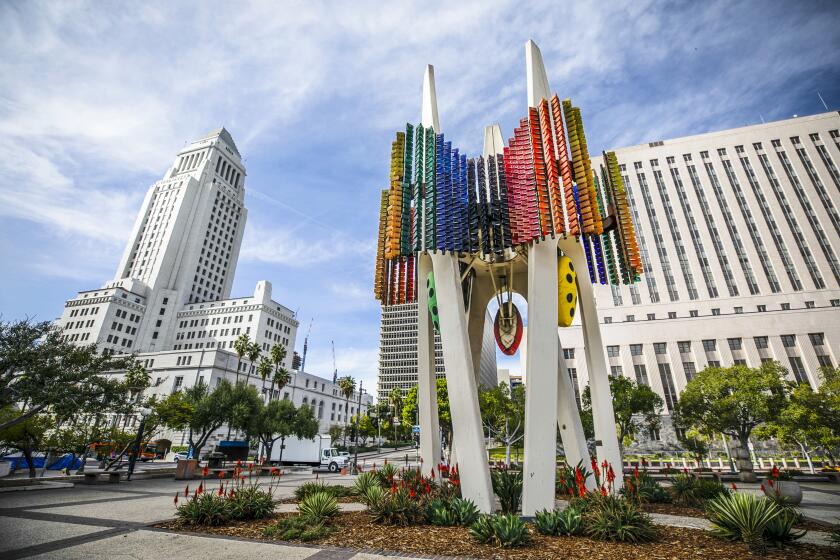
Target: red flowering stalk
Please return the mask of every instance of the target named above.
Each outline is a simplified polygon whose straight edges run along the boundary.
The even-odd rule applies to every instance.
[[[435,478],[435,472],[434,467],[431,471],[431,480],[434,480]]]
[[[585,480],[579,467],[576,467],[575,470],[576,479],[576,483],[578,488],[578,495],[581,496],[585,495],[586,491]]]
[[[179,497],[179,493],[176,492],[174,498],[174,505],[177,506],[178,506]]]
[[[774,465],[772,469],[771,468],[770,477],[772,479],[776,479],[778,478],[780,473],[778,467]]]
[[[638,465],[634,466],[633,474],[634,478],[638,481],[640,476],[639,473]]]
[[[242,463],[241,464],[241,460],[237,460],[236,465],[237,468],[241,467]]]
[[[188,497],[189,495],[189,485],[186,485],[185,489],[184,490],[184,497]]]
[[[426,494],[430,494],[431,492],[431,488],[428,482],[425,485],[425,492]]]
[[[605,486],[603,485],[601,485],[600,490],[602,496],[607,496],[607,492]]]
[[[409,491],[409,494],[412,499],[414,499],[416,496],[416,494],[413,488],[412,487]]]
[[[613,469],[611,465],[608,465],[607,475],[607,481],[609,485],[611,490],[613,489],[613,485],[615,478],[615,474]]]
[[[198,495],[199,494],[202,494],[204,490],[203,483],[204,482],[201,482],[197,490]]]
[[[202,473],[205,478],[208,476],[209,472],[209,469],[206,465],[203,469]]]
[[[219,471],[218,476],[218,477],[220,480],[225,478],[225,471]]]
[[[684,474],[688,474],[688,469],[685,467],[683,467],[682,471]]]
[[[731,489],[735,491],[737,491],[737,487],[735,483],[733,483],[735,482],[731,483]]]
[[[774,485],[773,483],[773,479],[768,479],[768,481],[767,481],[770,487],[773,487]]]
[[[395,483],[392,483],[391,488],[390,490],[392,494],[395,494],[397,491],[397,487]]]
[[[220,498],[221,497],[224,495],[224,491],[221,485],[217,492],[217,494]]]

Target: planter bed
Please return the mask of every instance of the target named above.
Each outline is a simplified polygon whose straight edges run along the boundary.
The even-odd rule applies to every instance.
[[[476,543],[466,528],[423,525],[400,527],[374,524],[364,512],[341,513],[335,520],[335,531],[323,538],[307,543],[311,544],[371,551],[384,551],[424,557],[439,555],[486,559],[516,560],[569,558],[615,560],[656,560],[675,559],[720,560],[736,558],[760,558],[750,554],[745,545],[720,540],[705,531],[671,527],[659,529],[659,542],[636,545],[597,541],[582,537],[546,537],[538,534],[532,529],[532,540],[528,546],[511,549],[502,549]],[[263,528],[280,519],[295,514],[276,514],[273,519],[233,523],[220,527],[194,527],[181,524],[176,521],[158,524],[157,527],[174,531],[201,532],[265,541],[274,540],[264,536]],[[837,557],[828,548],[805,544],[797,544],[782,550],[770,548],[765,558],[780,559],[796,556],[806,557],[810,560],[826,560]]]

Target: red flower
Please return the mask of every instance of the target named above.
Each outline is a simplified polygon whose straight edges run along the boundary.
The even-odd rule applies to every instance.
[[[179,497],[179,493],[176,493],[174,497],[174,505],[176,506],[178,505]]]
[[[201,494],[204,492],[203,481],[199,486],[196,493]]]
[[[225,471],[219,471],[218,476],[219,479],[224,479],[225,477]]]
[[[615,479],[615,474],[613,469],[611,465],[608,466],[607,475],[607,483],[612,484]]]
[[[241,467],[241,460],[237,460],[236,465],[236,467]]]
[[[638,480],[639,478],[639,471],[638,466],[637,464],[634,468],[633,474],[635,479]]]
[[[431,471],[431,479],[434,480],[435,478],[435,471],[433,468]]]
[[[737,487],[735,483],[731,483],[731,489],[737,491]]]
[[[220,497],[224,495],[224,492],[223,487],[220,486],[217,492],[217,495]]]
[[[411,488],[409,494],[412,499],[416,497],[416,495],[414,490],[415,489]]]
[[[391,489],[390,490],[392,494],[396,493],[397,491],[397,487],[395,483],[392,483]]]
[[[772,469],[770,474],[771,478],[778,478],[779,474],[779,470],[778,467],[774,465]]]
[[[766,489],[763,483],[759,485],[761,486],[760,487],[763,492],[766,492]]]
[[[189,485],[187,485],[184,490],[184,497],[188,497],[189,495]]]
[[[203,477],[207,477],[209,473],[209,468],[206,466],[205,466],[202,471]]]
[[[601,493],[602,496],[606,496],[607,494],[606,488],[602,485],[600,489]]]
[[[773,487],[774,483],[773,485],[773,479],[768,479],[768,481],[767,481],[770,487]]]

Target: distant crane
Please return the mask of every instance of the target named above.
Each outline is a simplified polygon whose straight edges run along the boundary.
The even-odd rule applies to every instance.
[[[310,321],[306,337],[305,338],[300,368],[301,371],[305,371],[305,362],[307,354],[308,348],[308,339],[311,332],[312,325],[314,321],[314,316]]]
[[[336,363],[334,344],[334,341],[331,340],[332,351],[333,363],[334,367],[333,380],[333,384],[337,384],[337,375],[338,373]]]

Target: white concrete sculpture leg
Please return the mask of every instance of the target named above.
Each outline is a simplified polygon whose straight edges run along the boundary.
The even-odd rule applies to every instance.
[[[590,465],[590,456],[587,447],[587,443],[578,409],[573,386],[566,367],[565,361],[562,354],[562,346],[558,336],[558,382],[557,393],[558,425],[567,463],[573,468],[580,463],[585,466]],[[595,483],[593,478],[587,478],[587,487],[591,490],[595,490]]]
[[[428,309],[428,292],[425,285],[428,274],[432,269],[431,257],[422,253],[418,258],[418,284],[417,294],[418,308],[418,331],[417,348],[418,370],[418,420],[420,428],[420,455],[423,461],[423,470],[426,475],[441,462],[441,447],[437,398],[434,338],[434,329]]]
[[[458,468],[463,475],[461,479],[462,496],[472,500],[479,510],[486,513],[492,512],[493,496],[486,454],[475,379],[469,342],[458,261],[456,256],[433,252],[431,259],[434,271],[441,335],[443,342],[443,352],[453,429],[454,444],[458,451]]]
[[[525,417],[522,515],[533,517],[538,510],[554,508],[554,495],[556,471],[556,453],[557,413],[558,378],[556,374],[558,365],[557,316],[558,301],[557,274],[557,241],[549,238],[533,244],[528,251],[528,332],[526,366],[527,371]]]
[[[584,346],[589,376],[589,385],[591,393],[597,457],[599,465],[605,460],[612,466],[616,474],[615,483],[616,491],[623,486],[622,463],[619,449],[606,359],[599,324],[593,289],[588,277],[588,267],[585,255],[580,244],[576,242],[561,243],[561,247],[571,259],[577,273],[578,305],[584,336]]]

